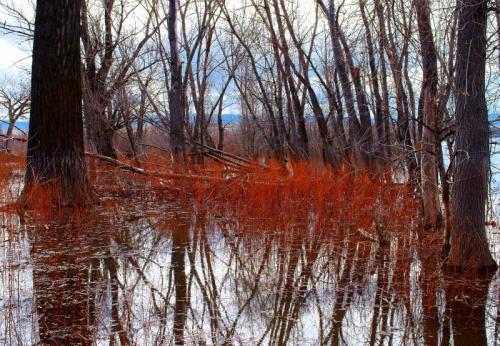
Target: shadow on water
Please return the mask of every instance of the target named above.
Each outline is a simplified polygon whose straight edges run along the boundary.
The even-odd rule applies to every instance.
[[[417,237],[411,229],[407,238],[391,238],[384,246],[346,226],[333,233],[315,229],[313,219],[282,229],[256,230],[251,222],[206,214],[189,214],[172,205],[131,204],[106,204],[95,215],[64,215],[49,222],[31,220],[24,225],[11,215],[2,214],[0,234],[0,344],[17,345],[284,345],[499,345],[499,276],[458,279],[429,265],[431,261],[420,255]]]

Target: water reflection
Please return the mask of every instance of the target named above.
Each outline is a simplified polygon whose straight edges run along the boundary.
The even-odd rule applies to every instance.
[[[412,230],[407,230],[408,238],[390,238],[383,246],[347,226],[333,231],[314,229],[311,219],[282,229],[252,229],[253,222],[203,214],[187,214],[174,205],[157,206],[145,203],[115,204],[104,205],[97,215],[63,215],[48,223],[30,220],[24,226],[12,215],[2,215],[0,246],[0,344],[17,345],[183,345],[495,345],[499,343],[499,276],[485,277],[480,280],[456,280],[437,270],[431,261],[420,255],[417,237]]]
[[[92,272],[93,249],[88,242],[92,240],[85,236],[81,237],[77,230],[70,225],[61,227],[51,224],[34,228],[30,256],[36,260],[33,266],[33,282],[34,300],[36,308],[34,312],[37,317],[40,343],[44,345],[61,345],[65,344],[80,345],[89,345],[92,339],[93,312],[95,308],[92,285],[88,280],[89,268]]]

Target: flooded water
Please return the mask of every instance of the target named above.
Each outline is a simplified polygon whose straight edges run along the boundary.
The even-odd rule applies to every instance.
[[[499,274],[479,280],[459,280],[448,277],[439,270],[427,270],[433,260],[420,255],[417,237],[410,228],[405,239],[393,238],[384,247],[348,228],[337,231],[315,229],[309,221],[291,225],[284,229],[256,229],[252,220],[236,220],[226,216],[184,211],[174,204],[137,201],[106,201],[91,215],[67,213],[48,222],[31,219],[21,220],[16,215],[0,214],[0,344],[15,345],[312,345],[499,345]]]

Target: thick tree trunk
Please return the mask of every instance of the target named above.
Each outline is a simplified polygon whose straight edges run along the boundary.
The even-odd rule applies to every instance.
[[[177,0],[169,0],[168,29],[168,37],[170,45],[171,88],[169,92],[170,131],[170,142],[171,150],[174,162],[181,163],[185,163],[185,148],[184,125],[183,87],[182,76],[182,67],[179,54],[177,28],[176,30],[177,20]]]
[[[440,119],[437,103],[438,72],[436,48],[434,42],[430,19],[430,15],[429,0],[415,0],[418,27],[422,59],[423,79],[419,110],[422,114],[423,124],[421,143],[422,143],[421,166],[421,191],[423,207],[424,224],[426,228],[439,227],[442,225],[442,216],[439,198],[437,167],[438,160],[437,155],[441,152],[438,147],[440,145],[438,137],[438,130]]]
[[[87,145],[93,148],[100,155],[111,157],[117,159],[117,154],[113,140],[115,130],[111,125],[107,117],[105,109],[106,109],[106,100],[96,100],[92,95],[96,95],[96,93],[104,93],[105,90],[93,91],[86,89],[88,90],[84,90],[83,101],[84,118],[86,131],[86,137]]]
[[[46,183],[59,192],[60,203],[75,204],[88,201],[91,190],[84,158],[82,108],[80,38],[80,0],[46,0],[37,2],[33,51],[31,99],[31,110],[24,196],[29,199],[31,190],[35,183]]]
[[[476,270],[488,268],[496,268],[496,264],[491,255],[488,244],[485,227],[485,206],[488,190],[489,142],[489,127],[485,96],[486,29],[487,11],[487,2],[483,0],[463,0],[458,2],[459,10],[456,80],[456,154],[454,162],[455,168],[451,202],[452,225],[451,234],[451,240],[448,264],[459,269]]]
[[[105,115],[101,114],[93,117],[91,121],[88,121],[87,129],[88,133],[87,135],[88,143],[93,146],[96,152],[101,155],[106,156],[117,159],[117,153],[115,149],[113,140],[115,129],[111,128],[110,127]],[[89,116],[88,112],[86,116]]]

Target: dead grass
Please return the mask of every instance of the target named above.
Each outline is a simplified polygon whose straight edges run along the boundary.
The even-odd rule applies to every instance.
[[[204,167],[192,166],[186,170],[173,166],[164,155],[148,155],[149,160],[141,163],[141,168],[151,172],[157,172],[158,176],[137,174],[123,171],[114,166],[90,158],[88,165],[92,182],[99,196],[118,198],[145,198],[159,202],[177,201],[187,208],[219,217],[236,218],[242,225],[251,224],[253,230],[285,230],[298,225],[307,225],[327,233],[350,230],[370,239],[378,239],[394,232],[400,232],[416,221],[416,205],[410,185],[393,182],[387,175],[380,175],[370,171],[355,172],[347,165],[335,170],[316,162],[298,162],[291,164],[287,172],[279,163],[270,161],[266,169],[259,168],[256,162],[251,170],[240,171],[225,168],[219,163],[207,159]],[[25,162],[23,153],[10,154],[0,153],[0,188],[3,192],[15,180],[22,180]],[[37,209],[50,210],[53,191],[39,187],[32,193],[36,193]],[[119,158],[122,162],[134,166],[135,161]]]

